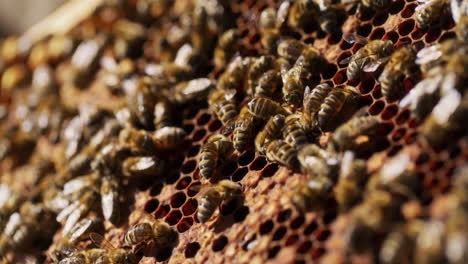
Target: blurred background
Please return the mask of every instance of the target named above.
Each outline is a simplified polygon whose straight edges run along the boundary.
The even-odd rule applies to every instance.
[[[53,11],[53,10],[66,1],[67,0],[0,0],[0,37],[8,36],[13,34],[17,35],[22,33],[28,29],[32,25],[36,23]]]

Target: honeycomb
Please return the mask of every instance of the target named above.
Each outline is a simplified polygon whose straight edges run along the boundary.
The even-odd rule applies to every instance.
[[[292,207],[288,194],[308,180],[307,176],[270,161],[255,150],[252,141],[243,153],[234,152],[216,170],[216,179],[228,179],[241,184],[245,197],[242,203],[236,201],[223,205],[207,223],[200,223],[196,216],[202,193],[202,187],[211,183],[199,175],[199,154],[208,137],[223,130],[223,124],[210,109],[206,101],[181,109],[181,125],[187,134],[187,142],[164,157],[171,169],[164,178],[151,178],[126,185],[121,199],[123,203],[119,222],[115,225],[106,222],[102,233],[108,241],[116,247],[122,247],[124,234],[130,226],[150,218],[165,222],[178,233],[178,244],[172,251],[158,252],[146,250],[135,252],[142,263],[378,263],[376,257],[371,254],[350,254],[343,242],[345,231],[349,223],[350,213],[341,213],[334,198],[328,199],[323,210],[303,213]],[[355,7],[344,7],[346,14],[339,33],[329,34],[315,28],[296,29],[288,26],[280,33],[314,46],[326,57],[327,67],[311,83],[329,82],[336,86],[345,84],[357,87],[361,95],[359,106],[366,106],[369,115],[378,117],[381,124],[378,132],[385,137],[375,149],[365,150],[362,156],[368,159],[367,166],[369,171],[376,172],[389,160],[401,153],[409,154],[415,173],[423,186],[417,200],[407,202],[401,209],[405,219],[443,219],[453,185],[452,175],[457,167],[467,163],[468,154],[467,139],[462,138],[440,149],[429,147],[419,140],[420,124],[407,108],[399,108],[399,101],[390,101],[383,97],[376,73],[366,73],[360,80],[347,80],[346,74],[347,66],[339,63],[354,54],[364,45],[343,40],[345,35],[353,33],[370,40],[390,40],[398,47],[410,44],[418,50],[455,37],[454,24],[450,17],[427,29],[417,28],[415,20],[415,8],[421,4],[414,0],[392,0],[389,9],[377,12],[367,8],[358,14]],[[70,86],[65,80],[70,77],[70,55],[53,57],[38,44],[30,52],[29,56],[19,53],[9,59],[4,47],[1,96],[4,126],[21,125],[20,107],[31,86],[31,74],[40,64],[47,63],[53,70],[58,81],[57,89],[60,93],[60,101],[72,111],[64,117],[69,120],[81,104],[95,105],[113,111],[119,108],[123,100],[121,95],[110,93],[102,88],[105,70],[98,65],[92,65],[84,84]],[[156,48],[160,40],[158,36],[171,34],[170,23],[181,23],[184,14],[194,6],[190,0],[176,1],[168,13],[159,5],[152,6],[150,18],[137,12],[147,1],[128,0],[116,5],[111,4],[88,12],[87,16],[69,24],[69,34],[82,41],[92,37],[98,32],[109,30],[117,19],[124,18],[143,24],[148,35],[143,43],[137,43],[132,58],[139,74],[143,74],[146,67],[152,63],[167,61]],[[33,192],[39,187],[29,176],[33,157],[41,155],[53,161],[57,170],[63,162],[60,140],[57,131],[49,130],[38,137],[31,151],[19,149],[1,161],[2,181],[17,191]],[[259,15],[265,9],[271,7],[277,10],[284,1],[269,0],[221,1],[225,13],[221,31],[234,26],[240,35],[238,51],[241,56],[257,56],[268,53],[261,43],[261,35],[258,25]],[[8,252],[1,263],[54,263],[49,254],[61,236],[61,227],[54,225],[54,230],[41,238],[31,246]],[[211,62],[197,69],[196,76],[217,79],[225,71],[225,67],[217,67]],[[404,89],[409,92],[423,77],[417,72],[403,80]],[[81,247],[92,247],[91,241],[83,241]],[[327,132],[320,139],[326,141],[331,133]],[[198,1],[209,5],[219,1]],[[47,43],[51,39],[45,38],[37,43]],[[112,53],[104,48],[102,54]],[[160,4],[168,1],[153,1]]]

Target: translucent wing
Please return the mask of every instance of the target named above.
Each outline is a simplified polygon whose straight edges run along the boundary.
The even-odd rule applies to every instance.
[[[225,92],[225,99],[229,101],[229,100],[233,99],[236,94],[236,90],[234,89],[230,89],[226,91]]]
[[[97,246],[104,249],[110,250],[114,250],[115,248],[109,241],[105,240],[103,236],[97,233],[92,232],[89,236],[92,242]]]
[[[456,89],[452,89],[451,92],[449,92],[440,99],[440,100],[434,108],[432,114],[435,120],[441,125],[446,124],[452,115],[456,110],[460,104],[462,100],[462,96],[461,95]]]
[[[384,57],[386,58],[381,58],[377,60],[374,62],[366,64],[363,68],[363,71],[366,72],[373,72],[377,70],[381,65],[386,63],[389,59],[389,57]]]
[[[451,8],[452,18],[457,24],[460,18],[461,14],[460,6],[462,1],[456,0],[451,0],[450,6]]]
[[[352,55],[348,57],[343,59],[338,63],[341,65],[345,65],[349,63],[353,57],[353,55]]]
[[[435,45],[422,49],[417,53],[416,58],[416,62],[418,65],[425,64],[438,59],[442,56],[442,53],[440,49],[440,43]]]
[[[289,13],[290,3],[289,1],[284,1],[280,6],[278,10],[277,15],[276,25],[277,27],[281,27],[284,23],[286,20],[288,13]]]
[[[357,33],[349,33],[344,35],[344,40],[349,43],[351,44],[356,43],[362,44],[364,45],[368,43],[367,39],[361,36],[356,34]]]

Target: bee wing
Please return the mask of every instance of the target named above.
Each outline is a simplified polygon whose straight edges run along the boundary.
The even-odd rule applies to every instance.
[[[461,10],[460,6],[462,5],[463,1],[457,0],[451,0],[450,6],[453,19],[457,24],[461,16]]]
[[[348,57],[343,59],[338,63],[341,65],[345,65],[349,63],[353,57],[353,55],[352,55]]]
[[[356,43],[362,44],[364,45],[368,43],[367,39],[355,33],[349,33],[344,35],[344,40],[349,43],[351,44]]]
[[[419,65],[425,64],[438,59],[442,56],[442,52],[440,50],[440,45],[438,44],[423,49],[418,52],[416,57],[417,57],[415,62]]]
[[[309,98],[311,94],[311,88],[308,86],[307,85],[304,92],[303,101],[303,107],[306,108],[305,106],[308,104]]]
[[[280,6],[277,13],[276,26],[278,28],[282,26],[286,20],[286,19],[288,15],[290,6],[290,2],[288,1],[284,1]]]
[[[101,235],[97,233],[93,232],[89,234],[89,236],[92,242],[97,246],[104,249],[111,250],[115,250],[115,247]]]
[[[230,89],[226,91],[225,92],[225,99],[229,101],[233,99],[237,92],[235,89]]]
[[[350,175],[351,167],[353,161],[355,157],[354,152],[350,151],[346,151],[343,156],[341,162],[340,177],[346,177]]]
[[[363,71],[366,72],[373,72],[377,70],[382,64],[386,63],[389,59],[389,57],[384,57],[386,58],[381,58],[377,60],[374,62],[366,64],[363,68]]]
[[[460,104],[462,100],[462,96],[461,95],[456,89],[452,89],[452,90],[442,97],[435,107],[433,109],[432,114],[436,122],[442,125],[447,123],[452,115],[456,110]]]

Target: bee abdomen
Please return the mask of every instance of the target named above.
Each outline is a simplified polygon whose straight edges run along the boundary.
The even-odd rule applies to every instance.
[[[210,189],[204,196],[202,199],[198,208],[197,217],[199,221],[203,223],[207,221],[213,214],[221,202],[222,198],[220,193],[216,190]]]
[[[236,150],[240,152],[244,151],[251,133],[251,128],[247,124],[243,124],[245,125],[236,126],[233,133],[233,145]],[[239,121],[242,122],[249,122],[246,120],[244,121]]]
[[[220,107],[220,108],[218,112],[218,117],[224,125],[228,124],[231,121],[236,117],[238,113],[237,114],[236,106],[232,103],[227,103]]]
[[[152,235],[153,235],[152,226],[148,223],[139,223],[130,228],[125,235],[124,239],[124,243],[129,246],[137,244],[148,240],[151,239]]]
[[[218,155],[215,144],[213,143],[207,143],[209,144],[204,145],[200,156],[200,164],[199,166],[201,175],[206,178],[210,178],[211,177],[216,166],[217,160],[217,155]]]
[[[345,95],[343,91],[336,91],[338,92],[333,92],[327,96],[322,104],[318,113],[317,120],[320,127],[325,127],[329,121],[336,113],[340,111],[344,103],[345,99]]]

